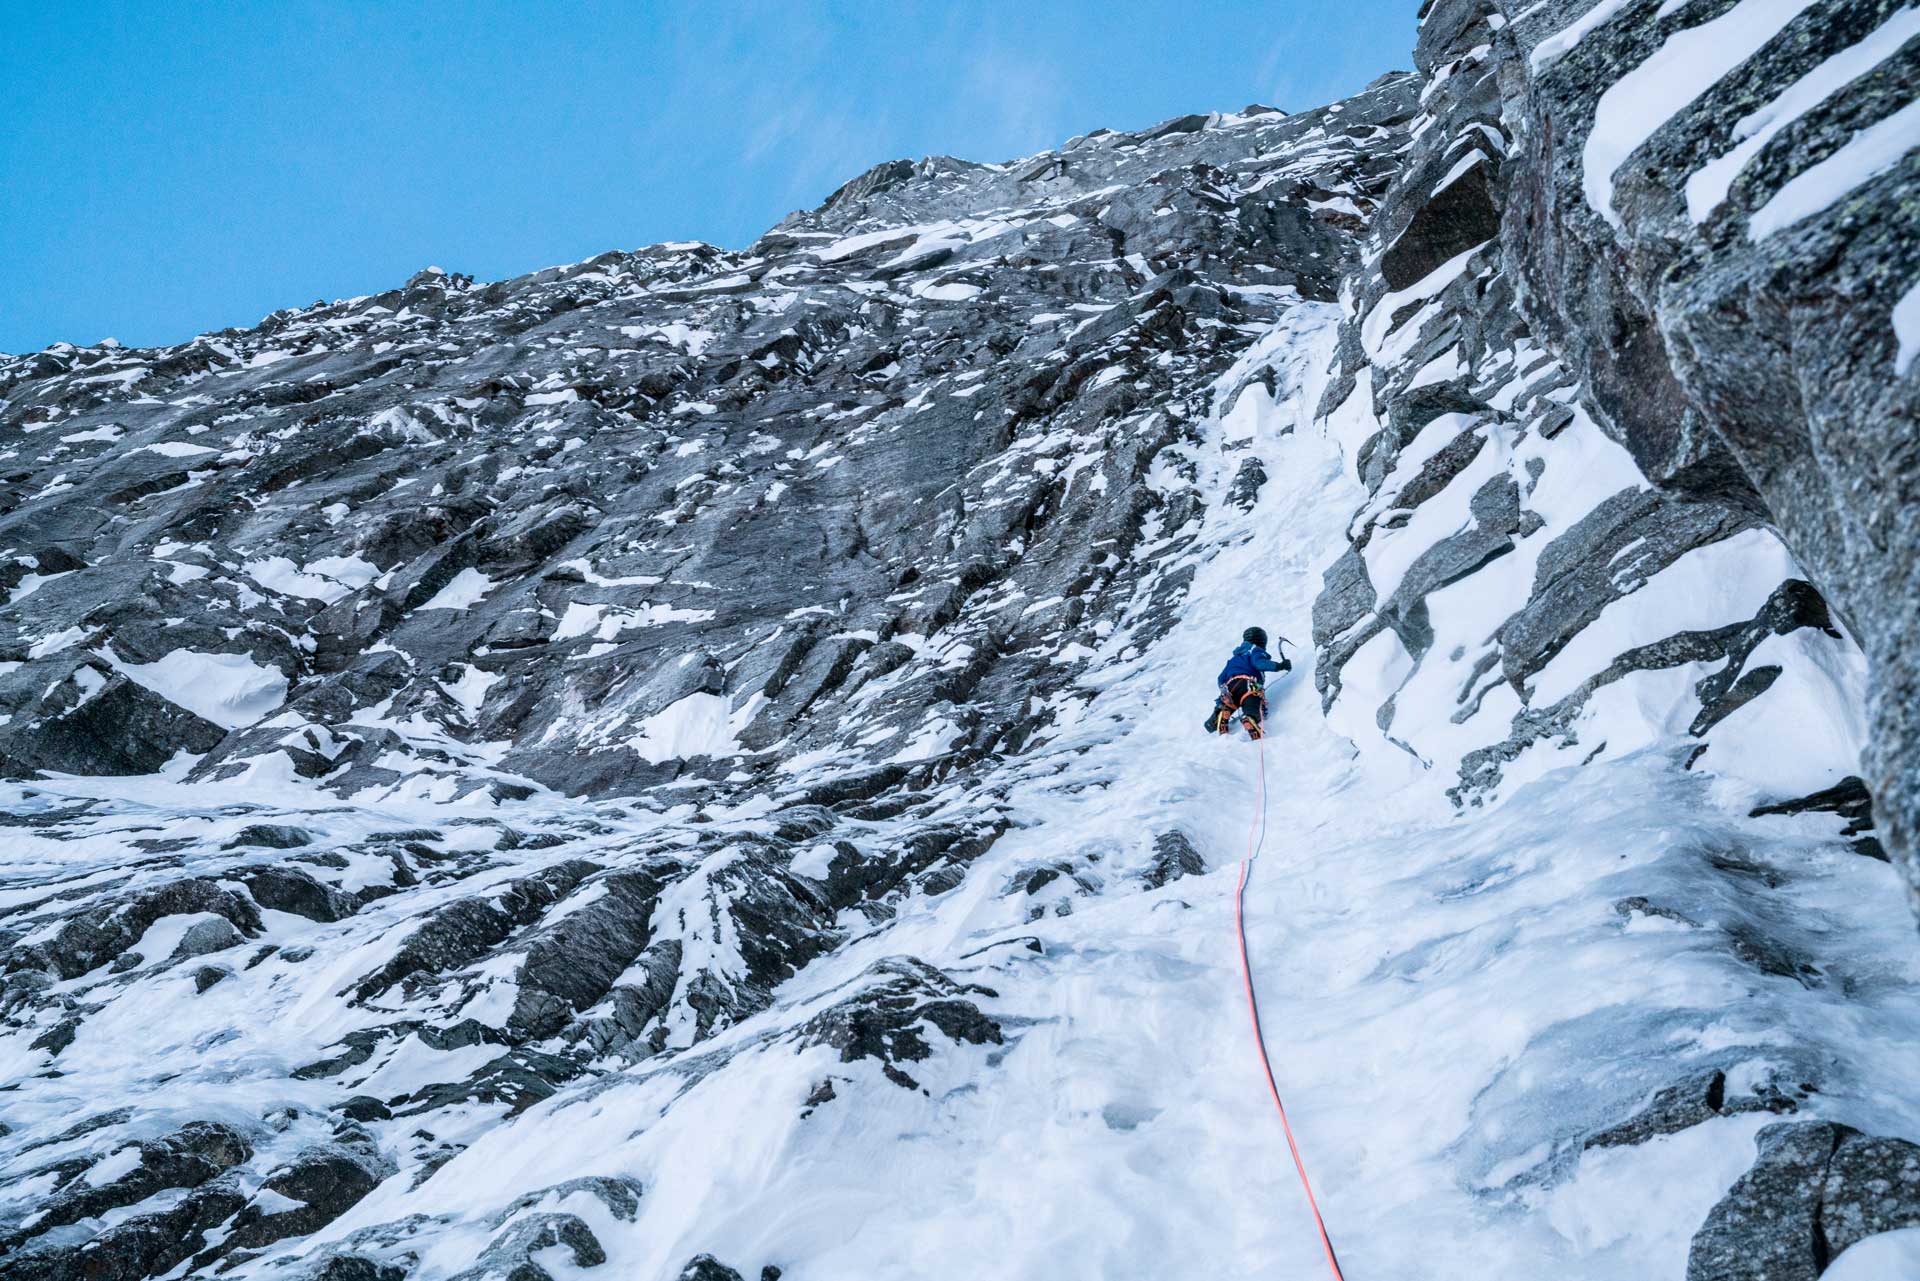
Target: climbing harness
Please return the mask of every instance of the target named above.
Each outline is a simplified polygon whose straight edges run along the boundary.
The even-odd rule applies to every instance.
[[[1240,713],[1253,738],[1260,737],[1259,720],[1264,718],[1265,704],[1264,687],[1255,677],[1240,675],[1228,679],[1217,703],[1214,721],[1220,734],[1230,732],[1235,713]],[[1246,717],[1245,710],[1249,702],[1255,703],[1261,716],[1253,718]]]
[[[1247,727],[1249,739],[1260,740],[1264,735],[1264,723],[1268,705],[1263,674],[1229,676],[1221,685],[1218,697],[1202,727],[1210,734],[1230,735],[1236,716]],[[1280,637],[1282,672],[1291,671],[1291,662],[1285,656],[1285,646],[1292,643],[1284,637]],[[1258,631],[1264,646],[1265,634],[1256,628],[1248,628],[1247,639]]]
[[[1315,1198],[1279,1092],[1262,1031],[1250,964],[1244,922],[1243,899],[1252,864],[1263,846],[1265,830],[1264,742],[1255,740],[1259,758],[1259,784],[1255,822],[1250,824],[1248,851],[1241,863],[1234,901],[1235,923],[1245,990],[1254,1038],[1269,1091],[1278,1111],[1288,1145],[1313,1215],[1334,1281],[1345,1281],[1334,1248]]]

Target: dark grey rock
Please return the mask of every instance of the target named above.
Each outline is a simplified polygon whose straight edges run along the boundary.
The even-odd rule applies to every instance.
[[[507,1116],[515,1116],[556,1093],[561,1086],[580,1075],[584,1065],[576,1056],[549,1053],[526,1047],[512,1049],[489,1061],[463,1081],[435,1084],[393,1101],[396,1116],[417,1116],[462,1103],[504,1104]]]
[[[1406,227],[1399,233],[1380,258],[1380,273],[1390,289],[1401,290],[1421,280],[1446,261],[1492,238],[1500,228],[1500,214],[1489,187],[1489,174],[1498,164],[1490,161],[1474,166],[1415,209]]]
[[[1863,1135],[1844,1135],[1828,1166],[1822,1190],[1821,1230],[1832,1259],[1869,1235],[1920,1226],[1920,1146],[1906,1140]]]
[[[487,897],[460,900],[437,912],[404,943],[394,957],[360,981],[355,990],[356,999],[366,1001],[414,974],[436,974],[475,959],[518,927],[526,925],[576,887],[587,876],[602,869],[596,864],[577,859],[560,861],[534,876],[523,878]]]
[[[358,1254],[334,1254],[327,1258],[316,1268],[307,1274],[307,1281],[403,1281],[407,1275],[406,1269],[398,1265],[385,1263]]]
[[[328,923],[341,920],[358,910],[359,899],[323,883],[311,874],[297,867],[278,864],[243,867],[234,871],[233,878],[243,882],[259,907],[290,913],[317,922]]]
[[[231,923],[223,918],[196,923],[184,932],[168,960],[175,961],[211,954],[240,944],[244,938]]]
[[[553,1275],[532,1256],[557,1248],[565,1251],[572,1266],[586,1269],[606,1263],[605,1251],[587,1223],[576,1215],[564,1213],[540,1213],[523,1216],[500,1233],[472,1266],[454,1275],[453,1281],[554,1281]]]
[[[1586,1137],[1584,1148],[1634,1145],[1662,1135],[1671,1134],[1717,1117],[1756,1111],[1783,1113],[1797,1110],[1796,1099],[1773,1088],[1758,1093],[1728,1098],[1726,1091],[1726,1071],[1711,1068],[1658,1091],[1639,1112],[1624,1122]]]
[[[264,847],[278,849],[287,849],[303,847],[312,843],[312,834],[299,826],[268,824],[253,824],[244,828],[229,839],[224,848]]]
[[[564,1198],[577,1192],[584,1192],[601,1201],[617,1220],[632,1222],[637,1216],[644,1189],[638,1180],[622,1176],[585,1176],[562,1182],[518,1198],[510,1208],[509,1213],[532,1207],[547,1199]]]
[[[955,1043],[1000,1044],[1004,1040],[999,1024],[982,1012],[971,996],[994,996],[993,990],[977,985],[961,984],[915,958],[899,957],[877,963],[868,970],[861,990],[810,1019],[801,1031],[802,1044],[827,1044],[839,1051],[841,1063],[874,1058],[887,1078],[903,1088],[918,1089],[920,1084],[899,1065],[927,1060],[934,1053],[920,1027],[929,1024]]]
[[[153,922],[167,915],[211,912],[225,919],[236,937],[254,937],[262,927],[254,903],[208,880],[188,878],[139,891],[111,915],[83,911],[68,918],[49,941],[14,949],[4,961],[5,970],[45,969],[64,979],[76,978],[117,957],[141,937]],[[144,958],[149,963],[167,958]]]
[[[353,1121],[364,1123],[389,1119],[392,1115],[389,1109],[378,1099],[364,1095],[355,1095],[334,1106],[342,1115]]]
[[[229,1175],[198,1188],[165,1210],[134,1217],[107,1228],[80,1245],[54,1244],[31,1246],[4,1259],[6,1281],[136,1281],[140,1278],[163,1275],[191,1259],[219,1227],[247,1203],[247,1195]]]
[[[1834,813],[1845,821],[1840,836],[1849,838],[1856,853],[1886,861],[1887,855],[1879,840],[1865,833],[1872,830],[1872,803],[1863,780],[1857,777],[1849,777],[1830,788],[1796,799],[1757,806],[1749,814],[1753,817],[1781,814],[1811,813]]]
[[[661,877],[642,873],[617,872],[585,883],[580,892],[600,894],[590,905],[570,913],[555,925],[536,932],[525,942],[526,956],[517,977],[518,996],[507,1026],[510,1034],[521,1040],[540,1040],[563,1029],[574,1016],[595,1004],[651,942],[649,923],[662,886]]]
[[[84,664],[66,663],[68,670],[90,673],[88,679],[102,683],[96,692],[88,693],[78,678],[48,680],[46,669],[0,677],[0,706],[12,705],[10,724],[0,727],[0,777],[29,778],[41,771],[125,775],[154,773],[180,752],[202,753],[212,750],[225,736],[225,731],[123,676]],[[16,697],[7,697],[13,687],[20,691]],[[30,686],[42,692],[29,695]]]
[[[1006,829],[1003,821],[988,821],[965,825],[947,823],[927,825],[911,831],[898,846],[867,852],[849,842],[835,842],[837,853],[829,865],[826,887],[826,899],[837,908],[884,898],[912,880],[934,873],[942,866],[963,866],[989,850]]]
[[[310,1080],[330,1077],[369,1061],[375,1052],[388,1038],[389,1032],[379,1029],[360,1029],[346,1034],[336,1045],[344,1048],[337,1054],[294,1069],[291,1074],[295,1080]]]
[[[394,1164],[368,1139],[308,1148],[266,1178],[262,1188],[300,1204],[291,1208],[264,1211],[259,1204],[249,1204],[236,1215],[217,1254],[262,1247],[290,1237],[309,1235],[353,1207],[395,1170]],[[196,1266],[207,1266],[213,1256],[202,1256]]]
[[[229,1126],[208,1122],[193,1122],[160,1140],[139,1142],[139,1163],[123,1175],[95,1186],[80,1178],[69,1178],[41,1209],[30,1228],[0,1233],[0,1257],[10,1253],[51,1230],[140,1202],[164,1189],[197,1189],[251,1158],[253,1150],[247,1139]],[[135,1254],[148,1250],[144,1233],[125,1238],[128,1243],[140,1242]],[[117,1122],[110,1115],[95,1119],[97,1129]],[[76,1175],[92,1164],[91,1160],[76,1162],[71,1172]],[[189,1214],[183,1222],[199,1222],[198,1217]]]
[[[1758,1159],[1717,1204],[1691,1241],[1686,1281],[1743,1281],[1764,1276],[1769,1281],[1814,1281],[1842,1251],[1871,1234],[1920,1225],[1920,1144],[1866,1135],[1843,1125],[1818,1121],[1776,1123],[1757,1135]]]
[[[1260,492],[1269,478],[1261,459],[1250,457],[1241,462],[1229,486],[1227,500],[1243,510],[1250,510],[1255,506]]]
[[[1184,832],[1173,830],[1155,836],[1152,861],[1142,878],[1149,888],[1157,889],[1184,876],[1204,874],[1207,870],[1206,862]]]

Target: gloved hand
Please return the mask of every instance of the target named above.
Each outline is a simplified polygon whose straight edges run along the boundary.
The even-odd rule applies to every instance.
[[[1292,665],[1290,660],[1283,656],[1279,660],[1279,672],[1284,673],[1292,670]]]

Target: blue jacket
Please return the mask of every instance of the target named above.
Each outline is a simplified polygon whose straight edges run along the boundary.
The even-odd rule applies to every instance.
[[[1219,675],[1217,683],[1223,686],[1232,678],[1238,676],[1248,676],[1257,681],[1262,680],[1264,673],[1291,669],[1290,665],[1274,661],[1264,649],[1249,642],[1243,642],[1236,649]]]

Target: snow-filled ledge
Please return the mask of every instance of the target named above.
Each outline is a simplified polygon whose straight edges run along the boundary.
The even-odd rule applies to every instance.
[[[276,668],[258,664],[248,655],[177,650],[148,665],[122,660],[109,645],[102,648],[99,655],[118,672],[173,703],[213,723],[229,729],[239,729],[265,717],[281,706],[288,690],[287,676]]]

